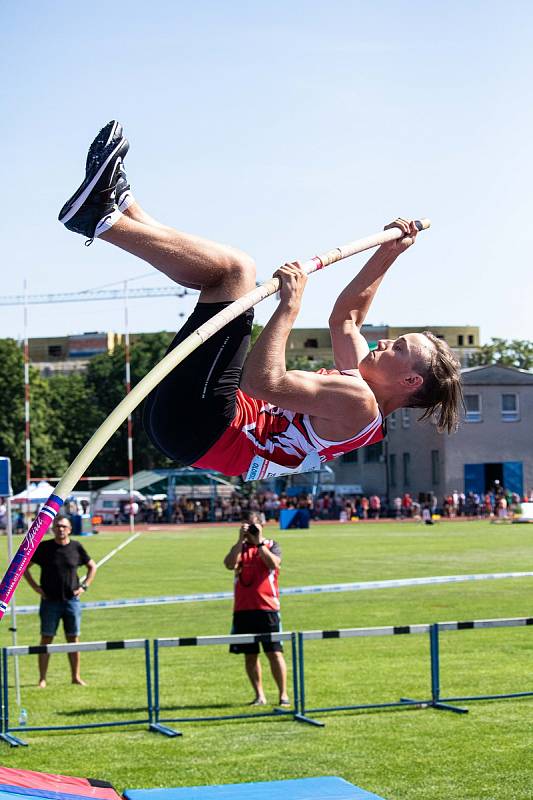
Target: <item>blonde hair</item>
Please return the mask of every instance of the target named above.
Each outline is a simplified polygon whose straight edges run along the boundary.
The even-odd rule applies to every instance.
[[[426,409],[419,420],[426,420],[434,415],[438,431],[451,433],[457,430],[462,409],[464,409],[464,400],[461,382],[461,365],[446,342],[427,330],[422,334],[427,337],[434,347],[428,349],[431,354],[429,362],[425,359],[417,368],[424,380],[420,389],[409,398],[408,407]]]

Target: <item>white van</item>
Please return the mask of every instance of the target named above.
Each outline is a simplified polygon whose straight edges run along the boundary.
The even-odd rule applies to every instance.
[[[126,489],[121,489],[117,490],[103,490],[98,493],[91,509],[92,518],[99,517],[105,525],[114,523],[121,510],[127,505],[129,505],[130,497],[130,492]],[[145,500],[145,496],[138,491],[134,490],[132,494],[133,500],[140,504]]]

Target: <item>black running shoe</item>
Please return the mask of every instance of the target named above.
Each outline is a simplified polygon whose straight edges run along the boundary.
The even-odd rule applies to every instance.
[[[126,154],[130,146],[126,139],[121,139],[117,142],[112,142],[102,151],[100,159],[89,172],[80,186],[68,201],[64,205],[59,214],[58,220],[73,230],[67,223],[75,216],[98,185],[97,193],[109,190],[111,183],[111,179],[116,166],[117,159],[122,159]]]
[[[116,120],[112,120],[103,127],[97,135],[90,146],[87,157],[86,166],[86,173],[89,173],[100,161],[103,150],[112,142],[118,142],[123,136],[123,126]],[[118,207],[121,212],[125,211],[133,201],[133,197],[130,185],[127,179],[123,161],[120,166],[120,174],[117,183],[116,202]],[[125,157],[126,153],[122,153],[122,160]]]
[[[100,160],[102,152],[110,143],[116,143],[123,138],[123,127],[117,120],[110,120],[99,132],[89,147],[86,163],[86,174],[94,169],[96,165],[100,166]],[[125,153],[121,156],[125,158]]]
[[[69,230],[80,234],[91,240],[109,227],[105,224],[115,212],[119,216],[116,200],[117,192],[117,184],[120,176],[121,156],[114,151],[121,150],[112,144],[108,146],[111,155],[106,154],[105,163],[89,182],[86,180],[82,186],[68,202],[64,208],[76,206],[76,210],[72,215],[69,211],[61,220]],[[127,141],[123,141],[127,146]]]

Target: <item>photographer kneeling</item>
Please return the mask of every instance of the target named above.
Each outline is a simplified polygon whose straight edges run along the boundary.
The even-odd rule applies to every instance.
[[[238,539],[224,559],[225,568],[235,571],[234,596],[234,606],[232,634],[263,633],[275,633],[280,631],[278,575],[281,561],[281,549],[278,543],[270,539],[264,539],[258,515],[251,514],[248,523],[243,523],[240,529]],[[245,655],[246,672],[255,691],[255,697],[251,705],[266,705],[266,700],[262,683],[262,672],[259,657],[259,644],[230,645],[230,652]],[[287,673],[282,644],[278,642],[263,642],[263,649],[269,660],[271,671],[279,691],[279,704],[285,706],[290,704],[286,687]]]

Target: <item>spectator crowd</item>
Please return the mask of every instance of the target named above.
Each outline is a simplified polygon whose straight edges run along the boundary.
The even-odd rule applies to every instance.
[[[388,502],[386,496],[375,494],[340,494],[335,491],[323,491],[315,495],[305,492],[295,495],[284,492],[277,493],[269,490],[247,493],[236,491],[224,498],[208,498],[180,497],[170,504],[166,497],[148,498],[141,502],[134,502],[132,509],[136,522],[148,524],[188,524],[214,522],[227,523],[240,522],[250,514],[259,514],[263,522],[278,521],[281,509],[307,509],[312,520],[325,520],[347,522],[356,520],[395,519],[420,519],[437,515],[446,518],[506,518],[519,511],[521,502],[533,502],[533,489],[523,499],[496,481],[491,489],[484,493],[452,491],[439,499],[435,493],[412,494],[408,492],[392,495]],[[72,520],[88,511],[88,502],[69,499],[62,510]],[[129,502],[121,501],[114,512],[113,519],[114,524],[128,524],[130,509]],[[14,513],[14,533],[25,533],[26,526],[21,511]],[[0,498],[0,531],[6,528],[7,510],[4,498]]]
[[[164,523],[183,524],[215,522],[228,523],[239,522],[251,513],[259,514],[263,522],[278,521],[281,509],[308,509],[312,520],[326,520],[346,522],[354,520],[391,519],[421,519],[424,515],[424,510],[432,516],[437,514],[445,518],[468,517],[483,518],[506,517],[520,506],[521,500],[519,495],[508,490],[496,483],[494,487],[483,495],[454,491],[439,499],[435,493],[421,493],[414,495],[408,492],[392,496],[388,503],[386,497],[377,494],[361,495],[340,494],[334,491],[322,491],[315,496],[305,492],[295,495],[270,491],[246,493],[234,492],[230,497],[213,499],[179,498],[169,505],[167,499],[147,500],[138,506],[137,521],[152,524]],[[129,505],[125,502],[115,520],[116,524],[128,522]],[[523,500],[533,502],[533,489],[529,496]]]

